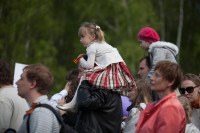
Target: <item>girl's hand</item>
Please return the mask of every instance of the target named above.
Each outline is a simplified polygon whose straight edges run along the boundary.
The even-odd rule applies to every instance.
[[[79,54],[79,56],[77,58],[83,57],[85,55],[83,54]]]

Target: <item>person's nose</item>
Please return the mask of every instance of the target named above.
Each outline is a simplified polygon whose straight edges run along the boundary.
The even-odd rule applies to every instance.
[[[185,95],[188,95],[189,94],[185,89]]]
[[[141,73],[140,70],[139,70],[137,74],[139,75]]]
[[[18,81],[14,84],[18,85]]]
[[[18,85],[19,80],[17,80],[15,84]]]
[[[150,78],[150,81],[153,81],[154,80],[154,76],[153,74]]]

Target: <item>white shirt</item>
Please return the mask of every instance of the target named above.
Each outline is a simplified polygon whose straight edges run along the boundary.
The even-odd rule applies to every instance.
[[[25,99],[21,98],[18,94],[17,88],[13,88],[9,87],[11,88],[0,88],[0,133],[3,133],[6,129],[11,128],[16,130],[16,132],[19,128],[23,120],[24,115],[26,111],[27,109],[28,111],[28,105]]]
[[[126,120],[125,121],[126,126],[125,124],[125,126],[124,133],[135,133],[137,124],[139,119],[140,114],[140,110],[138,108],[134,107],[130,110],[130,111],[128,116]],[[146,108],[146,104],[144,103],[140,103],[140,107],[144,110]]]
[[[200,130],[200,109],[197,109],[193,108],[192,113],[190,119],[193,124]]]
[[[50,102],[53,107],[57,107],[56,106],[60,100],[61,100],[68,95],[68,94],[67,90],[64,89],[60,92],[55,94],[51,97]]]
[[[117,49],[108,44],[109,43],[104,42],[100,43],[99,42],[95,42],[86,48],[88,58],[87,61],[83,58],[80,59],[80,63],[83,68],[87,69],[92,68],[94,67],[94,63],[96,63],[99,67],[104,68],[113,63],[124,62],[122,58]]]
[[[195,128],[197,127],[193,125],[195,124],[189,123],[191,124],[186,124],[186,128],[185,133],[200,133],[199,129],[197,128]]]

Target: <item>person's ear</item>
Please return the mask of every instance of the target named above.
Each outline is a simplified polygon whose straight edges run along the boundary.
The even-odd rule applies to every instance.
[[[96,37],[96,36],[97,35],[93,34],[91,36],[94,41]]]
[[[31,88],[35,88],[36,84],[37,84],[36,80],[33,80],[31,83]]]
[[[172,85],[173,85],[175,81],[171,81],[173,82],[169,82],[168,87],[172,87]]]

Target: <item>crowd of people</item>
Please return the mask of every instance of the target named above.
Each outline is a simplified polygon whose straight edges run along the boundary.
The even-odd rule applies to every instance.
[[[116,48],[107,43],[104,38],[104,33],[100,27],[96,23],[82,23],[78,33],[81,42],[86,49],[86,54],[80,54],[74,62],[78,64],[78,68],[72,70],[66,74],[66,84],[63,90],[51,96],[48,94],[53,84],[54,78],[52,74],[48,68],[41,64],[33,64],[29,65],[24,68],[20,78],[16,83],[18,88],[13,88],[13,78],[9,64],[1,59],[0,62],[0,129],[0,133],[57,133],[65,131],[71,133],[165,133],[200,133],[200,75],[188,73],[184,75],[179,64],[175,60],[179,50],[176,45],[168,42],[160,41],[160,37],[156,31],[149,27],[142,28],[138,33],[138,38],[141,48],[147,51],[147,55],[143,57],[139,60],[139,67],[138,74],[140,78],[136,79],[130,73],[126,64]],[[127,108],[128,116],[124,119],[122,110],[123,102],[121,96],[126,96],[132,104]],[[43,107],[42,105],[50,105],[52,109]],[[56,114],[51,109],[55,110]]]

